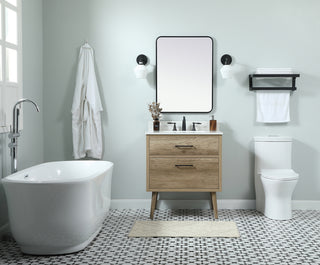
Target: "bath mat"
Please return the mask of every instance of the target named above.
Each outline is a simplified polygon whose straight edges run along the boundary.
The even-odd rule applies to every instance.
[[[240,237],[238,229],[236,223],[232,221],[136,221],[129,234],[129,237]]]

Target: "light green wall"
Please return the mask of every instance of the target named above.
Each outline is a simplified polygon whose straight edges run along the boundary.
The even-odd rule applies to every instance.
[[[43,59],[42,55],[43,39],[42,32],[43,28],[42,17],[42,0],[22,0],[22,28],[23,34],[22,39],[23,61],[23,96],[33,100],[38,104],[41,112],[37,113],[31,104],[24,104],[23,130],[18,141],[18,165],[19,169],[23,169],[39,163],[43,162],[43,103]],[[10,160],[8,144],[9,142],[7,134],[0,134],[0,168],[1,166],[0,178],[4,177],[10,173]],[[6,202],[2,185],[0,183],[0,229],[7,221],[7,213]]]
[[[214,91],[215,115],[219,122],[224,133],[223,140],[223,191],[217,195],[219,199],[254,199],[252,137],[256,135],[278,134],[292,136],[295,140],[293,148],[293,168],[300,173],[300,179],[293,196],[297,200],[320,200],[320,140],[320,123],[317,115],[320,110],[320,74],[319,70],[320,54],[320,20],[318,16],[320,2],[315,0],[308,1],[274,0],[266,1],[246,0],[242,1],[204,0],[179,0],[175,1],[133,0],[44,0],[44,7],[44,141],[44,156],[46,161],[72,159],[71,108],[79,47],[87,40],[95,50],[97,71],[103,104],[104,159],[115,162],[112,191],[113,199],[136,198],[150,198],[150,194],[145,191],[145,131],[147,122],[151,120],[146,105],[155,99],[155,76],[153,75],[146,80],[137,80],[133,73],[136,56],[142,52],[149,57],[151,65],[155,65],[155,39],[161,35],[209,35],[215,39],[215,72]],[[248,92],[248,74],[253,72],[256,67],[291,67],[302,75],[297,81],[298,90],[291,95],[291,122],[283,125],[264,125],[255,122],[255,92]],[[220,57],[225,53],[232,54],[237,74],[233,80],[223,80],[218,72],[221,66]],[[186,114],[187,120],[208,120],[209,115]],[[178,194],[167,194],[168,198],[181,198],[200,197],[206,195]],[[165,119],[181,120],[182,115],[164,115]]]
[[[295,200],[320,200],[320,140],[320,123],[317,116],[320,110],[319,74],[320,44],[318,11],[320,7],[320,2],[315,0],[309,1],[263,1],[248,0],[240,1],[204,0],[200,2],[195,0],[161,1],[139,0],[135,1],[123,0],[23,0],[23,66],[24,96],[33,99],[39,104],[41,112],[37,114],[31,106],[25,106],[24,129],[19,142],[19,167],[23,168],[46,161],[72,159],[71,108],[79,47],[87,40],[93,46],[96,56],[96,68],[104,107],[103,120],[105,159],[115,162],[112,192],[113,199],[138,198],[150,198],[150,194],[145,191],[145,130],[151,118],[146,105],[155,99],[155,75],[150,75],[147,80],[136,80],[133,73],[136,56],[142,52],[149,57],[151,65],[155,65],[155,39],[161,35],[209,35],[215,39],[215,73],[214,92],[215,114],[223,131],[223,191],[217,195],[221,199],[254,199],[252,137],[256,135],[278,134],[294,136],[295,140],[293,148],[293,167],[301,176],[294,194]],[[291,95],[292,121],[285,125],[265,125],[255,123],[255,94],[248,91],[248,74],[258,67],[292,67],[302,75],[297,81],[298,90]],[[221,65],[219,60],[223,53],[230,53],[233,57],[237,74],[233,80],[222,80],[218,72]],[[6,135],[0,135],[0,156],[1,178],[10,171],[8,141]],[[0,227],[6,222],[7,218],[4,194],[0,185]],[[162,198],[203,198],[205,194],[164,194]],[[187,120],[208,120],[209,114],[187,115]],[[165,119],[181,120],[182,115],[164,115]]]
[[[23,96],[33,100],[37,103],[40,109],[39,114],[31,104],[24,104],[24,128],[21,136],[19,139],[19,151],[18,155],[19,169],[23,169],[43,162],[44,153],[43,152],[43,119],[45,108],[43,104],[43,41],[42,4],[42,0],[23,0],[23,11],[22,15],[23,23],[22,29],[23,33]]]

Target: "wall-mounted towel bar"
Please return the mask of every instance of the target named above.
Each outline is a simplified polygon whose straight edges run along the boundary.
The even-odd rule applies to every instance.
[[[296,86],[296,78],[301,76],[299,75],[301,74],[250,74],[249,77],[249,89],[250,91],[261,90],[291,90],[293,91],[297,89]],[[253,79],[255,78],[257,79],[262,78],[291,78],[292,84],[291,86],[283,86],[285,87],[277,86],[254,86],[253,83]]]

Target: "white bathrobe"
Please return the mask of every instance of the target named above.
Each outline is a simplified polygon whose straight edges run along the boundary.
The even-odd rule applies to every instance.
[[[95,72],[93,50],[87,43],[82,46],[80,50],[78,67],[72,109],[72,121],[73,143],[73,153],[76,160],[87,156],[92,158],[101,159],[102,155],[102,142],[101,119],[101,111],[103,110],[100,98]]]

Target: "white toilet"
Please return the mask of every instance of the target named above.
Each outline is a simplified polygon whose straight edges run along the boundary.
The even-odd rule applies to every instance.
[[[298,180],[299,175],[291,169],[292,137],[268,136],[266,137],[254,137],[255,159],[255,180],[256,202],[256,209],[269,218],[279,220],[284,220],[291,219],[292,215],[291,199],[293,191]]]

